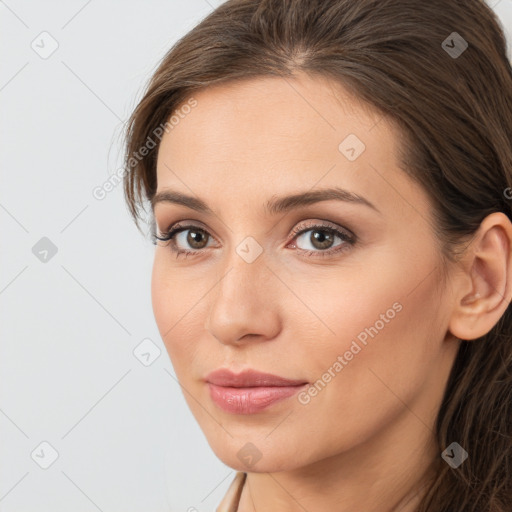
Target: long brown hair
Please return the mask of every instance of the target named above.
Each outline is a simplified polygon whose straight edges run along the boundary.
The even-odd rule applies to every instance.
[[[194,92],[213,84],[261,76],[291,77],[296,72],[324,75],[335,80],[401,128],[403,147],[401,168],[427,192],[434,208],[436,228],[443,255],[455,261],[460,242],[475,233],[482,220],[492,212],[502,211],[511,219],[512,161],[512,74],[503,29],[495,13],[483,0],[229,0],[218,7],[171,48],[152,77],[143,97],[127,123],[125,191],[128,208],[138,227],[145,201],[151,200],[157,188],[156,159],[162,128],[173,129],[167,121]],[[436,474],[417,512],[511,512],[512,506],[512,314],[510,306],[490,332],[478,340],[462,341],[435,424],[440,453],[455,440],[469,453],[469,458],[455,470],[440,458],[435,462]],[[137,157],[146,146],[144,158]]]

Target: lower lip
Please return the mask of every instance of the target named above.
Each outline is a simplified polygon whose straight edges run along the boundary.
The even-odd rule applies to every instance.
[[[284,386],[262,387],[240,388],[218,386],[208,382],[211,398],[220,408],[227,412],[235,414],[252,414],[263,410],[281,400],[291,397],[307,386],[307,383],[299,386]]]

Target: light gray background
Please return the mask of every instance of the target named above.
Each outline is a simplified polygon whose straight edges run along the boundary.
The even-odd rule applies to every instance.
[[[122,125],[140,98],[143,86],[169,47],[221,2],[221,0],[173,0],[148,2],[120,0],[0,1],[0,42],[3,56],[0,72],[1,131],[0,146],[2,177],[0,192],[1,253],[0,278],[0,512],[15,512],[214,511],[235,473],[215,457],[187,407],[154,321],[150,296],[150,276],[154,246],[137,231],[125,208],[121,184],[99,201],[91,193],[121,166],[122,148],[119,143]],[[510,43],[512,35],[512,0],[488,0],[503,21]],[[46,254],[32,249],[45,236],[57,247],[56,255]],[[132,352],[145,338],[151,353],[138,359]],[[59,453],[57,459],[45,470],[53,454],[44,441]],[[58,48],[47,59],[45,54],[58,42]]]

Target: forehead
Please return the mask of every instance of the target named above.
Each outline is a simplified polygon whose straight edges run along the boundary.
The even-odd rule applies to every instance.
[[[407,178],[398,174],[397,147],[400,137],[394,125],[377,112],[355,98],[339,84],[322,77],[313,77],[302,74],[294,78],[267,77],[220,84],[206,88],[194,94],[196,106],[179,115],[179,121],[161,140],[157,163],[158,190],[170,188],[205,198],[228,197],[241,205],[250,200],[262,202],[272,193],[279,195],[320,186],[338,186],[370,196],[372,202],[378,202],[377,196],[396,200],[396,193],[389,184]],[[412,188],[412,183],[404,183],[405,187]]]
[[[161,148],[175,151],[186,146],[190,158],[200,158],[206,154],[211,157],[214,152],[219,157],[229,152],[230,157],[244,159],[248,153],[260,154],[273,152],[270,156],[279,156],[280,151],[289,158],[294,155],[289,152],[294,151],[299,157],[305,153],[312,157],[315,153],[338,152],[338,145],[348,133],[355,133],[364,142],[372,143],[371,130],[382,121],[382,116],[355,98],[339,84],[323,77],[301,74],[294,78],[262,77],[210,86],[194,94],[197,105],[186,114],[180,113],[180,107],[177,108],[179,122],[163,138]],[[385,134],[389,140],[393,134],[380,132],[380,138]]]

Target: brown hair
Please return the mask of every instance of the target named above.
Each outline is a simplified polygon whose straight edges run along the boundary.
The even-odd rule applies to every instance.
[[[125,191],[128,207],[137,225],[146,200],[151,200],[157,188],[156,163],[160,131],[173,112],[197,91],[212,84],[261,76],[288,77],[299,71],[334,78],[355,96],[400,126],[403,139],[402,168],[429,194],[433,207],[442,254],[454,262],[460,242],[472,236],[488,213],[500,211],[512,218],[511,204],[505,191],[512,187],[512,74],[503,29],[493,10],[482,0],[227,0],[176,43],[164,57],[127,125]],[[436,431],[440,452],[456,440],[470,455],[456,470],[440,459],[434,461],[435,476],[417,512],[510,512],[512,504],[512,313],[510,305],[490,332],[478,340],[462,341],[437,418]],[[133,158],[152,139],[153,146],[144,158]]]

